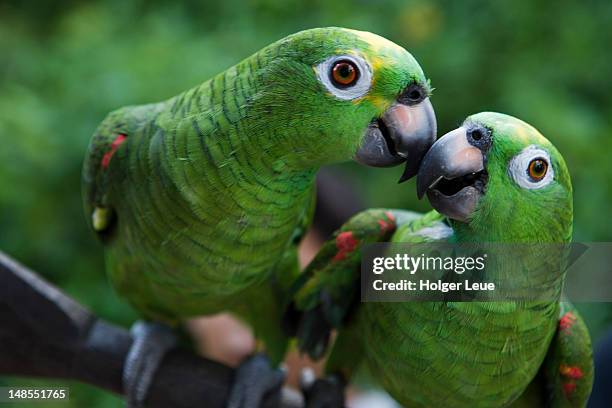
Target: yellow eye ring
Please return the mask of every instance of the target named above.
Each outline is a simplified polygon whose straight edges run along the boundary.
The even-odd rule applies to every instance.
[[[548,170],[548,164],[546,160],[542,158],[535,158],[529,163],[528,170],[528,174],[530,178],[534,181],[540,181],[545,177]]]

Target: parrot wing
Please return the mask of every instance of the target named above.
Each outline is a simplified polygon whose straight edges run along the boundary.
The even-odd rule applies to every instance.
[[[593,362],[591,342],[588,330],[584,321],[570,302],[561,302],[559,322],[556,334],[550,346],[547,356],[541,369],[546,385],[546,395],[548,396],[549,406],[556,407],[582,407],[586,406],[591,390],[593,382]]]
[[[582,407],[586,406],[592,387],[594,370],[590,337],[585,322],[571,303],[567,302],[561,302],[557,331],[551,343],[544,361],[537,375],[524,392],[510,407],[515,408],[523,408],[539,406],[566,408]]]
[[[110,113],[100,124],[90,142],[85,159],[82,176],[83,197],[85,210],[91,225],[96,232],[103,233],[109,230],[114,217],[112,208],[109,206],[107,194],[114,173],[112,163],[118,161],[113,159],[119,150],[123,148],[129,137],[137,133],[142,124],[155,115],[158,109],[157,105],[143,105],[141,106],[130,106],[119,109]]]
[[[361,251],[364,245],[372,243],[389,241],[399,225],[406,235],[413,233],[413,229],[419,229],[442,220],[442,216],[434,212],[434,218],[429,214],[424,216],[407,211],[380,209],[370,209],[356,215],[341,227],[330,240],[324,244],[315,258],[297,280],[293,286],[291,302],[284,315],[284,325],[287,332],[297,337],[300,350],[307,352],[313,359],[320,359],[326,351],[332,330],[343,326],[350,317],[353,309],[359,301]]]

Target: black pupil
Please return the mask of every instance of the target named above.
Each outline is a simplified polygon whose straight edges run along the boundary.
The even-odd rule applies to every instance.
[[[535,173],[539,175],[540,174],[544,172],[545,168],[544,162],[540,160],[536,160],[533,167]]]
[[[409,93],[409,98],[412,100],[416,101],[420,99],[421,98],[421,94],[418,90],[414,90]]]
[[[352,71],[352,67],[347,63],[341,63],[339,69],[339,73],[342,77],[346,78],[350,77]]]
[[[475,141],[481,140],[483,136],[481,131],[477,129],[472,131],[472,136],[473,140],[477,140]]]

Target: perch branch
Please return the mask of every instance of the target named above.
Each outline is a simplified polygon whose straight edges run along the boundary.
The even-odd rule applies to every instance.
[[[0,375],[24,376],[74,380],[90,384],[121,395],[123,363],[133,340],[127,330],[99,319],[82,306],[31,271],[0,252]],[[177,348],[168,353],[161,364],[149,392],[147,406],[153,408],[204,406],[214,408],[225,407],[234,376],[234,369],[198,356],[188,350]],[[262,407],[298,408],[302,406],[298,396],[285,388],[278,392],[267,395]]]

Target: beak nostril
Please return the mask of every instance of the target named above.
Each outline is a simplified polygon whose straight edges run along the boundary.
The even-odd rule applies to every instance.
[[[484,152],[488,150],[490,146],[491,142],[491,135],[490,131],[486,128],[481,126],[475,126],[466,130],[466,135],[468,143]]]
[[[418,90],[414,90],[410,92],[408,96],[413,101],[419,101],[422,97],[421,92]]]
[[[398,102],[411,106],[421,103],[423,100],[427,98],[427,93],[425,89],[420,85],[416,83],[412,83],[400,94],[398,98]]]
[[[478,141],[482,139],[484,135],[480,129],[475,129],[470,132],[470,136],[473,140]]]

